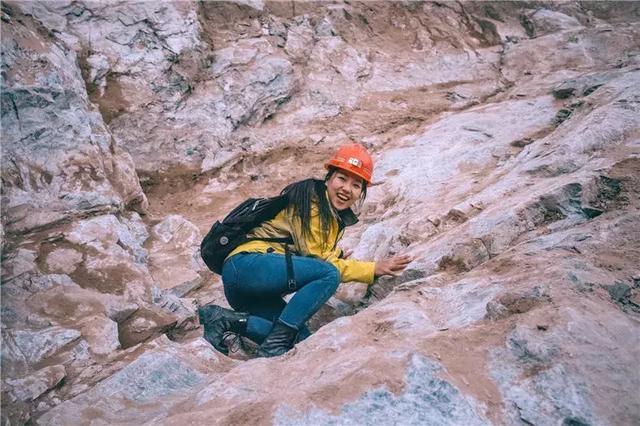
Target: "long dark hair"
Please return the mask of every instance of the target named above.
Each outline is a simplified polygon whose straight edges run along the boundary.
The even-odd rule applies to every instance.
[[[288,195],[288,208],[292,209],[292,213],[300,219],[301,223],[302,236],[306,239],[311,236],[311,206],[313,201],[317,202],[319,211],[321,230],[323,238],[323,245],[328,244],[329,229],[334,215],[330,204],[325,194],[327,188],[325,184],[338,169],[331,167],[323,180],[314,179],[312,178],[296,182],[287,186],[282,190],[281,195]],[[366,197],[366,182],[363,181],[362,192],[361,198],[358,203],[360,208]]]

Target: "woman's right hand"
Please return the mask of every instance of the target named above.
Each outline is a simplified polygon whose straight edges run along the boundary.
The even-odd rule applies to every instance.
[[[409,255],[401,255],[385,259],[376,262],[375,267],[375,276],[378,277],[386,275],[398,276],[406,267],[412,260],[413,262],[413,257]]]

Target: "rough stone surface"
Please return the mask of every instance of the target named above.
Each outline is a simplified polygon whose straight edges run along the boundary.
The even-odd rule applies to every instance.
[[[27,401],[33,401],[49,390],[57,385],[64,379],[66,372],[63,365],[55,365],[57,366],[46,367],[37,371],[32,375],[19,379],[10,379],[5,382],[10,387],[9,394],[14,400]]]
[[[73,249],[68,249],[63,248],[52,251],[47,257],[46,262],[46,268],[50,271],[54,273],[68,274],[72,273],[76,270],[77,266],[82,260],[82,253]]]
[[[120,342],[123,347],[129,347],[149,339],[163,333],[177,323],[176,316],[165,312],[158,308],[150,307],[138,309],[135,313],[120,324],[118,331]]]
[[[17,330],[12,333],[16,345],[29,364],[35,365],[59,351],[64,346],[80,337],[80,333],[76,330],[66,329],[59,327],[52,327],[47,329],[30,331],[26,330]]]
[[[2,424],[210,424],[300,424],[638,424],[640,279],[640,118],[639,2],[158,2],[2,2],[2,228],[1,343],[2,381],[13,394],[2,394]],[[198,244],[212,223],[248,196],[270,196],[299,178],[325,175],[323,164],[339,143],[361,141],[372,153],[377,166],[356,226],[349,228],[340,246],[359,259],[375,260],[406,252],[415,259],[400,276],[381,278],[372,286],[346,282],[310,324],[315,333],[279,359],[255,359],[254,345],[236,343],[229,358],[216,352],[202,337],[195,309],[206,303],[227,304],[219,277],[208,272],[198,257]]]
[[[414,357],[407,369],[406,388],[403,393],[397,396],[385,389],[378,389],[367,392],[357,401],[344,406],[340,414],[334,416],[319,410],[311,410],[303,415],[280,408],[275,415],[274,424],[281,425],[311,424],[318,425],[332,425],[336,424],[353,425],[365,424],[370,425],[394,423],[416,425],[420,424],[443,425],[456,424],[485,425],[492,424],[480,415],[475,407],[476,402],[463,396],[454,386],[439,377],[441,369],[438,364],[424,358]]]
[[[83,283],[103,293],[122,294],[126,295],[133,300],[142,300],[149,298],[150,287],[153,281],[146,264],[142,263],[146,256],[146,250],[142,248],[140,240],[135,237],[129,228],[114,215],[102,215],[97,217],[76,222],[66,235],[64,241],[76,246],[82,247],[84,254],[82,263],[77,274],[89,278]]]
[[[3,224],[8,232],[22,233],[95,211],[113,211],[135,203],[143,209],[146,205],[146,199],[138,181],[131,157],[116,144],[101,116],[90,103],[75,52],[69,49],[66,44],[47,33],[42,23],[20,13],[16,4],[4,6],[3,12],[10,20],[3,25],[2,60],[2,126],[3,130],[2,159],[3,200],[2,205]]]
[[[114,321],[108,318],[97,316],[84,318],[78,325],[84,338],[88,343],[91,351],[97,355],[109,355],[121,347],[118,337],[118,324]]]
[[[94,419],[105,418],[108,423],[129,423],[150,420],[148,416],[129,408],[138,404],[144,404],[156,413],[165,412],[162,400],[181,400],[188,396],[187,391],[201,386],[207,375],[211,377],[229,368],[229,362],[221,359],[220,355],[203,340],[198,340],[186,345],[178,345],[162,338],[149,344],[143,354],[133,357],[126,366],[87,392],[59,405],[37,419],[37,424],[57,425],[72,422],[85,422],[84,407],[91,407]]]
[[[200,257],[199,247],[203,237],[197,227],[190,222],[180,216],[171,215],[152,228],[148,244],[149,250],[149,270],[161,289],[168,289],[180,286],[185,286],[191,289],[198,288],[193,284],[202,282],[199,272],[204,272],[206,267]]]

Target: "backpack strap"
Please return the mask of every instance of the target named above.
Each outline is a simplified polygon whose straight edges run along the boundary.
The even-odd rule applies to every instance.
[[[285,245],[285,255],[287,274],[287,285],[290,291],[296,291],[297,284],[295,278],[292,259],[292,255],[290,249],[289,251],[288,245]]]

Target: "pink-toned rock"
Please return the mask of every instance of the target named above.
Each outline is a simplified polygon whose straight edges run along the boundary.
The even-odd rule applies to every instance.
[[[105,317],[95,315],[87,317],[78,323],[78,327],[80,328],[83,338],[88,342],[91,352],[97,355],[107,355],[111,354],[120,348],[118,325],[115,321]]]
[[[77,222],[65,236],[65,240],[77,246],[81,246],[85,251],[82,262],[78,267],[76,272],[78,284],[84,287],[92,288],[104,293],[123,294],[131,301],[150,299],[149,291],[153,280],[146,266],[143,262],[146,256],[146,250],[141,247],[144,241],[127,226],[127,222],[122,222],[114,215],[105,215]]]
[[[149,241],[147,245],[149,252],[149,271],[161,289],[168,289],[195,282],[200,285],[202,280],[199,273],[207,270],[200,257],[199,248],[203,236],[194,225],[181,216],[171,215],[152,228]],[[191,289],[198,287],[194,285]]]
[[[5,13],[14,17],[2,25],[3,69],[12,69],[3,78],[3,112],[2,119],[3,137],[2,176],[4,184],[2,208],[3,223],[9,233],[22,233],[53,225],[67,219],[98,211],[105,212],[115,211],[129,205],[145,209],[146,200],[138,181],[129,155],[116,145],[100,114],[90,104],[75,53],[62,43],[53,43],[45,34],[42,23],[20,13],[20,3],[5,6]]]
[[[138,309],[138,305],[128,301],[122,296],[101,293],[90,289],[84,289],[72,283],[72,288],[54,287],[31,297],[27,302],[33,310],[57,321],[74,323],[87,316],[94,314],[102,314],[117,322],[123,321]]]
[[[48,270],[54,273],[69,274],[75,271],[77,266],[82,260],[82,253],[79,252],[73,249],[58,249],[53,251],[47,256],[46,265]]]
[[[407,424],[637,424],[640,420],[637,398],[638,320],[638,127],[638,3],[386,2],[357,3],[193,2],[101,5],[66,1],[55,3],[3,3],[3,143],[3,200],[2,371],[9,380],[20,380],[46,364],[65,365],[66,380],[34,401],[3,405],[3,422],[22,423],[32,414],[40,424],[100,423],[243,424],[258,422],[281,424]],[[223,357],[199,336],[195,306],[210,302],[226,305],[220,278],[207,273],[198,258],[198,241],[211,224],[247,196],[275,195],[285,184],[311,175],[323,177],[323,163],[336,146],[350,140],[364,143],[374,156],[376,170],[357,226],[347,229],[342,245],[363,261],[407,253],[415,259],[400,276],[380,278],[372,287],[346,282],[309,325],[318,331],[279,359],[252,359],[251,347],[240,360]],[[145,206],[135,169],[139,170],[150,205],[145,217],[130,212]]]
[[[169,313],[159,308],[152,306],[139,308],[135,313],[120,324],[118,328],[118,338],[123,348],[127,348],[139,343],[144,342],[164,333],[177,323],[177,316]]]
[[[9,394],[12,399],[26,402],[35,400],[43,394],[57,385],[65,378],[66,374],[64,365],[55,365],[38,370],[34,373],[26,377],[18,379],[7,379],[5,384],[9,385]]]
[[[574,29],[582,26],[578,20],[575,17],[569,16],[563,13],[546,9],[535,10],[528,18],[533,25],[534,35],[538,37],[546,34],[563,31],[564,30]]]

